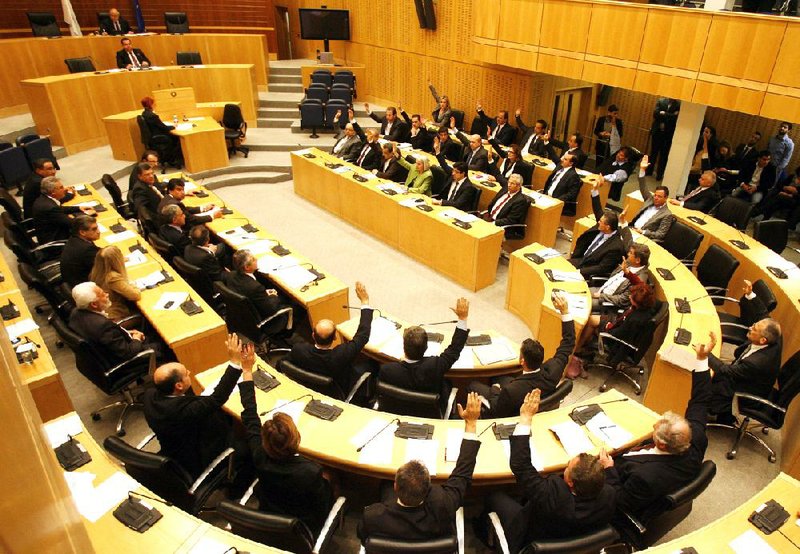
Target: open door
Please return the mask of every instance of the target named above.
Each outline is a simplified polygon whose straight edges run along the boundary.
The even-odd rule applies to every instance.
[[[585,135],[588,130],[592,92],[592,87],[579,88],[556,91],[553,106],[552,117],[551,136],[561,141],[566,141],[569,135],[577,131]]]
[[[276,13],[275,22],[276,34],[278,49],[277,54],[278,60],[287,60],[292,59],[290,25],[288,8],[281,6],[275,6]]]

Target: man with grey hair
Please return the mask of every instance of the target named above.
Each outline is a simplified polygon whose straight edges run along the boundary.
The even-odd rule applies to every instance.
[[[701,175],[698,186],[680,200],[673,199],[669,199],[669,203],[673,205],[679,205],[689,209],[696,210],[707,213],[716,206],[720,198],[718,187],[715,187],[717,178],[716,174],[712,171],[705,171]]]
[[[711,400],[711,380],[709,374],[709,358],[717,340],[714,333],[710,331],[708,344],[694,344],[697,359],[692,378],[692,393],[684,417],[668,411],[654,424],[651,442],[613,459],[602,449],[600,455],[601,463],[617,477],[614,485],[617,490],[617,508],[633,515],[638,519],[646,521],[666,508],[660,501],[666,496],[692,481],[700,472],[708,442],[706,431],[709,404]]]
[[[51,176],[41,180],[41,195],[34,201],[32,210],[33,224],[40,244],[60,240],[67,240],[71,234],[71,219],[75,214],[85,213],[89,215],[96,215],[92,208],[84,208],[76,206],[64,206],[60,203],[66,198],[67,191],[59,177]]]
[[[334,145],[331,151],[332,154],[347,161],[352,163],[356,162],[361,150],[362,144],[361,140],[358,136],[352,123],[347,123],[343,128],[343,134]],[[338,125],[339,120],[341,116],[341,109],[336,114],[334,120],[334,128]]]
[[[183,256],[186,247],[192,243],[185,229],[186,217],[182,209],[176,204],[169,204],[162,209],[161,215],[164,222],[159,229],[159,236],[170,243],[176,248],[178,255]]]
[[[465,148],[462,160],[467,164],[469,170],[486,172],[489,166],[488,159],[488,153],[482,145],[482,141],[480,135],[475,134],[469,136],[458,130],[456,137],[461,141]]]

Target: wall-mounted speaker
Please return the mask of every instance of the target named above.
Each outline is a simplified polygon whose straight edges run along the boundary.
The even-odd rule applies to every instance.
[[[435,30],[436,28],[436,20],[433,3],[433,0],[414,0],[415,6],[420,28],[424,29]]]

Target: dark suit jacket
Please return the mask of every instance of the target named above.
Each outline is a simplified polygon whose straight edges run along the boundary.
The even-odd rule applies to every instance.
[[[123,48],[116,53],[117,68],[123,69],[127,67],[131,62],[130,58],[127,52]],[[141,49],[137,48],[133,48],[132,51],[135,57],[139,60],[140,64],[146,62],[151,65],[152,65],[150,61],[142,51]]]
[[[614,512],[616,496],[614,475],[606,470],[606,483],[597,498],[579,498],[572,493],[561,475],[541,476],[531,463],[530,454],[530,437],[526,435],[513,435],[510,439],[510,467],[527,502],[510,526],[505,526],[511,552],[517,552],[524,544],[538,538],[563,538],[587,533],[609,522]]]
[[[562,153],[558,158],[568,153],[576,157],[574,165],[577,169],[582,169],[588,159],[588,154],[578,147],[574,148],[569,148],[569,145],[565,142],[560,141],[556,139],[551,138],[550,142],[552,145],[561,149]]]
[[[342,135],[337,141],[331,149],[331,153],[334,153],[334,150],[339,143],[343,144],[342,148],[336,156],[350,162],[355,162],[361,150],[362,143],[358,136],[350,137],[346,135]]]
[[[699,474],[707,446],[706,425],[709,405],[711,398],[711,380],[709,371],[692,373],[692,393],[685,415],[691,430],[691,437],[689,449],[681,454],[663,455],[659,454],[623,455],[616,458],[614,467],[610,470],[618,475],[617,494],[617,507],[632,514],[645,523],[651,518],[664,510],[664,506],[660,502],[664,496],[686,485]]]
[[[388,124],[386,117],[380,117],[370,111],[369,115],[371,119],[380,124],[380,133],[384,139],[394,142],[407,142],[409,131],[409,125],[400,118],[396,117],[389,134],[386,134],[386,128]]]
[[[49,197],[42,194],[35,201],[32,208],[33,216],[33,223],[39,244],[44,244],[52,241],[63,240],[67,240],[71,234],[71,220],[68,214],[76,214],[82,212],[77,206],[59,206],[56,201]]]
[[[353,364],[356,358],[369,340],[374,309],[361,309],[359,325],[356,332],[351,341],[344,342],[331,349],[321,349],[307,342],[299,342],[294,344],[289,355],[289,361],[304,369],[327,376],[332,377],[345,395],[347,394],[352,385],[354,375]]]
[[[523,186],[530,187],[533,173],[533,165],[521,159],[511,163],[508,159],[508,154],[495,139],[490,139],[489,142],[493,147],[494,151],[503,161],[496,164],[490,164],[488,171],[502,186],[506,186],[508,181],[508,177],[515,173],[520,174],[523,178]]]
[[[150,131],[151,136],[160,135],[164,135],[172,139],[178,139],[169,133],[174,129],[174,127],[164,123],[156,113],[151,109],[145,109],[142,113],[144,120]]]
[[[210,396],[195,396],[192,390],[181,396],[173,396],[162,393],[155,388],[148,388],[143,395],[144,414],[149,427],[155,432],[161,448],[160,453],[175,460],[195,478],[199,475],[206,466],[226,448],[232,444],[232,428],[229,416],[223,411],[222,407],[231,394],[241,374],[240,370],[229,365]]]
[[[453,198],[449,199],[451,189],[455,184],[451,177],[446,187],[442,193],[441,197],[443,206],[451,206],[463,211],[470,211],[475,203],[476,196],[479,196],[481,191],[472,184],[468,178],[465,178],[464,182],[459,186],[458,190]]]
[[[160,221],[160,213],[158,209],[162,199],[153,187],[137,179],[134,183],[128,194],[130,203],[132,203],[136,213],[143,207],[150,211]]]
[[[490,406],[490,417],[496,418],[513,416],[518,413],[526,394],[539,387],[543,398],[552,393],[558,385],[575,344],[575,332],[574,321],[562,322],[562,339],[554,356],[543,363],[537,371],[517,376],[500,388],[492,387],[492,397],[488,399]]]
[[[610,274],[620,262],[625,253],[623,241],[619,232],[615,233],[586,257],[585,253],[600,231],[595,226],[582,234],[576,241],[572,256],[569,261],[576,267],[587,280],[596,275]],[[602,215],[602,209],[600,205],[599,195],[592,197],[592,204],[595,217],[598,221]]]
[[[707,214],[720,200],[720,195],[717,187],[712,186],[689,199],[684,201],[683,206],[688,209],[700,211]]]
[[[450,136],[447,141],[441,144],[441,153],[443,153],[447,160],[454,162],[463,161],[463,157],[464,149],[461,143],[456,141]],[[488,163],[488,152],[487,154],[487,165]]]
[[[492,138],[504,146],[510,146],[516,137],[517,130],[508,123],[506,123],[500,131]],[[481,109],[477,112],[481,121],[483,121],[494,134],[497,125],[496,119],[488,116]]]
[[[421,392],[443,393],[447,388],[443,375],[448,371],[457,360],[468,338],[468,331],[456,328],[449,346],[438,356],[430,356],[414,362],[404,360],[383,364],[380,368],[379,380],[389,384],[411,390]]]
[[[502,226],[525,223],[530,202],[526,196],[519,192],[501,208],[495,220],[496,226]],[[487,212],[491,213],[495,205],[507,191],[506,186],[492,199],[487,208]],[[505,230],[506,238],[512,238],[520,233],[519,229],[515,228]]]
[[[225,285],[235,292],[247,297],[252,301],[262,320],[272,315],[281,307],[280,302],[277,296],[268,296],[266,293],[266,287],[258,281],[246,274],[235,271],[224,273],[223,278]]]
[[[747,145],[743,143],[737,146],[733,158],[734,169],[741,169],[745,167],[750,163],[755,161],[758,157],[759,148],[756,146],[751,147],[749,151],[745,155],[744,151]]]
[[[674,134],[679,111],[680,111],[680,100],[672,100],[668,98],[659,98],[656,103],[653,114],[653,122],[651,128],[651,134],[655,135],[660,133],[670,137]],[[664,111],[664,115],[660,114]]]
[[[601,139],[599,134],[605,131],[605,124],[608,119],[608,116],[598,117],[594,130],[594,134],[598,139],[595,144],[597,153],[604,152],[602,155],[607,156],[610,154],[614,154],[616,152],[610,152],[610,145],[608,139]],[[623,136],[623,122],[620,118],[616,118],[616,127],[621,140]]]
[[[26,218],[31,218],[33,213],[33,205],[36,200],[41,194],[41,182],[43,177],[37,173],[33,172],[26,183],[23,193],[23,216]]]
[[[367,137],[357,122],[352,122],[354,128],[362,143],[353,161],[353,163],[366,170],[377,169],[382,161],[382,155],[379,143],[367,143]],[[360,165],[357,163],[362,154],[362,153],[366,147],[366,154]]]
[[[671,227],[675,219],[669,210],[668,203],[665,203],[647,222],[640,231],[644,235],[652,240],[659,242],[663,239]],[[635,228],[635,224],[645,211],[653,206],[653,194],[647,187],[645,180],[639,177],[638,171],[635,173],[640,192],[644,201],[641,209],[630,221],[630,226]]]
[[[165,240],[173,245],[176,249],[178,255],[183,254],[187,246],[191,245],[191,241],[186,233],[186,230],[180,231],[171,225],[167,224],[162,224],[159,229],[159,235]]]
[[[389,161],[384,172],[384,164],[385,160],[381,159],[379,166],[377,167],[378,171],[376,175],[380,178],[402,183],[407,179],[408,171],[399,164],[393,156]]]
[[[99,249],[92,241],[88,241],[76,236],[71,236],[67,241],[65,246],[61,253],[60,260],[60,264],[61,274],[64,281],[71,288],[81,283],[89,280],[89,275],[93,267],[96,255]]]
[[[70,316],[69,326],[78,334],[97,348],[100,353],[104,356],[111,365],[116,365],[131,358],[147,348],[145,343],[131,338],[128,332],[102,314],[85,309],[74,309]]]
[[[762,170],[756,191],[765,194],[774,186],[776,181],[776,167],[769,162]],[[737,184],[750,184],[750,182],[757,166],[757,159],[750,162],[742,168],[737,180]]]
[[[456,136],[461,142],[464,147],[464,151],[462,161],[468,164],[468,169],[475,171],[482,171],[484,172],[488,170],[488,153],[485,148],[481,145],[474,153],[469,144],[469,139],[464,133],[459,131]]]
[[[357,533],[362,543],[370,536],[379,536],[404,540],[426,540],[449,536],[455,534],[455,513],[462,504],[471,480],[481,442],[473,440],[462,440],[459,456],[455,467],[445,484],[431,486],[424,502],[417,507],[405,507],[397,503],[395,494],[381,503],[374,504],[365,508],[363,518],[358,526]]]
[[[238,385],[243,408],[242,415],[242,422],[245,428],[248,443],[259,482],[255,491],[258,498],[260,511],[271,511],[297,517],[306,524],[316,537],[322,527],[333,502],[332,490],[329,483],[323,476],[322,466],[302,456],[294,456],[287,460],[276,460],[269,457],[262,445],[261,429],[262,425],[258,415],[253,381],[244,381]]]
[[[104,19],[100,27],[101,33],[113,36],[120,36],[129,33],[131,29],[129,23],[124,18],[120,17],[118,21],[119,22],[120,30],[115,30],[113,22],[109,19]]]
[[[185,245],[183,252],[183,258],[189,263],[198,267],[213,281],[222,281],[225,272],[218,259],[215,255],[201,247],[193,244]]]
[[[166,194],[160,201],[157,208],[158,215],[167,205],[178,205],[186,216],[186,226],[190,229],[194,226],[212,221],[213,217],[209,215],[205,215],[201,216],[197,215],[201,212],[200,206],[188,207],[181,201],[179,201],[168,194]]]
[[[583,184],[580,176],[574,167],[570,167],[561,178],[556,188],[553,192],[551,196],[563,201],[565,203],[562,209],[563,215],[575,215],[576,211],[577,199]],[[548,176],[544,184],[542,192],[547,194],[557,172],[563,168],[559,167]]]
[[[408,127],[408,134],[407,141],[411,144],[414,149],[421,150],[428,152],[432,152],[433,136],[424,127],[420,128],[416,136],[411,136],[412,121],[408,114],[404,111],[400,111],[401,115],[405,121]]]
[[[550,159],[555,159],[555,154],[553,150],[552,142],[547,144],[539,137],[534,139],[530,146],[528,152],[523,151],[523,154],[531,154]],[[519,129],[522,134],[522,138],[519,142],[520,147],[524,148],[528,141],[535,132],[535,127],[527,127],[523,122],[519,116],[516,116],[516,122]]]

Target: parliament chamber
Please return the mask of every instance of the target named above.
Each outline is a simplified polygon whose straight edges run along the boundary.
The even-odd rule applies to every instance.
[[[8,552],[246,552],[358,552],[362,508],[381,499],[399,467],[413,458],[423,461],[434,485],[444,484],[456,465],[465,425],[451,403],[441,419],[382,409],[374,388],[380,364],[406,364],[403,334],[418,325],[428,330],[427,357],[443,353],[456,324],[454,298],[470,300],[467,345],[444,375],[451,401],[465,406],[472,382],[505,384],[522,373],[525,339],[541,342],[545,360],[557,354],[562,337],[561,294],[579,337],[592,316],[594,283],[582,280],[568,260],[583,234],[598,229],[594,204],[632,217],[648,205],[635,184],[639,158],[654,151],[653,106],[662,97],[682,102],[662,179],[641,176],[647,190],[663,184],[675,199],[701,168],[702,129],[710,125],[731,150],[757,130],[764,151],[782,122],[800,122],[800,64],[793,52],[800,25],[796,18],[731,11],[733,4],[706,2],[706,8],[598,0],[419,1],[435,10],[435,29],[420,29],[411,4],[330,1],[326,8],[349,10],[349,40],[331,40],[334,67],[316,62],[324,41],[302,38],[299,9],[318,7],[306,0],[260,1],[221,9],[206,2],[186,7],[192,32],[165,34],[163,12],[175,8],[167,3],[141,7],[141,31],[127,36],[152,60],[152,68],[117,69],[121,36],[98,36],[98,5],[71,0],[84,36],[71,36],[58,2],[35,7],[55,12],[61,38],[31,37],[23,12],[34,8],[16,0],[0,10],[0,29],[0,140],[22,156],[24,134],[49,137],[57,177],[76,193],[58,206],[95,211],[99,249],[115,245],[123,253],[126,277],[142,289],[129,305],[137,327],[187,369],[196,396],[209,399],[227,376],[229,331],[247,335],[227,291],[183,259],[183,248],[163,239],[160,222],[145,219],[132,193],[139,162],[148,156],[140,129],[141,99],[150,95],[183,159],[156,167],[157,188],[166,200],[171,179],[183,182],[184,236],[198,220],[230,275],[245,249],[254,257],[257,279],[295,316],[289,343],[263,333],[255,362],[255,400],[261,422],[286,413],[302,436],[298,455],[321,466],[343,503],[305,547],[244,537],[253,530],[213,509],[225,496],[237,506],[243,491],[206,491],[202,479],[220,478],[225,460],[191,487],[189,497],[212,505],[191,507],[143,470],[159,449],[135,396],[153,387],[154,365],[136,381],[109,391],[87,376],[85,359],[59,331],[69,286],[53,287],[51,262],[33,251],[40,243],[13,193],[28,186],[0,162],[6,243],[0,258],[0,305],[2,318],[4,453],[14,461],[1,472],[7,498],[0,539]],[[777,253],[755,238],[753,220],[738,228],[711,214],[669,204],[673,219],[702,237],[688,260],[630,223],[631,241],[649,248],[650,284],[667,315],[644,350],[636,390],[615,371],[589,369],[588,378],[557,378],[565,393],[532,419],[530,464],[544,476],[561,475],[578,452],[619,456],[650,439],[664,411],[683,415],[692,396],[696,346],[716,334],[713,356],[733,360],[733,346],[722,341],[728,319],[740,316],[739,304],[710,296],[697,268],[707,252],[721,250],[738,262],[721,296],[739,298],[743,281],[762,282],[776,298],[770,315],[781,327],[785,379],[797,373],[797,234],[790,228],[787,248]],[[337,128],[303,129],[301,105],[317,70],[355,74],[350,107],[363,130],[378,128],[387,106],[426,118],[432,135],[440,131],[432,91],[444,94],[463,120],[463,133],[492,135],[496,112],[503,109],[520,145],[526,140],[521,123],[550,122],[544,150],[522,152],[532,174],[521,194],[529,205],[517,237],[497,225],[492,207],[510,193],[503,170],[469,168],[466,181],[475,188],[474,212],[466,213],[381,176],[363,164],[368,145],[350,160],[337,154]],[[655,552],[789,552],[799,544],[800,400],[790,400],[774,429],[750,429],[777,453],[777,462],[749,436],[739,437],[738,456],[727,456],[737,432],[709,427],[706,459],[716,463],[716,475],[696,487],[657,540],[614,532],[614,539],[561,551],[594,552],[614,542]],[[376,376],[336,395],[283,366],[283,347],[315,342],[318,324],[332,321],[336,345],[357,340],[360,317],[356,281],[365,283],[375,316],[359,362]],[[516,416],[479,418],[476,431],[482,444],[460,518],[479,519],[490,495],[516,490],[511,442]],[[620,106],[618,138],[634,155],[617,190],[613,170],[598,172],[606,139],[597,134],[611,105]],[[574,201],[553,197],[569,137],[577,132],[589,161],[580,169]],[[507,552],[498,539],[490,546],[463,520],[457,552]],[[773,500],[788,512],[778,532],[765,533],[751,515]],[[238,433],[248,428],[237,386],[220,409]],[[122,523],[124,505],[161,513],[142,533]],[[609,427],[572,423],[585,407],[600,407]],[[64,469],[64,446],[76,445],[92,459],[78,468]],[[415,148],[400,140],[400,154],[441,166],[433,150]],[[125,406],[125,436],[113,437],[120,409],[96,412],[115,399]],[[97,71],[69,74],[65,59],[88,57]],[[227,106],[238,108],[243,125],[231,136]],[[800,158],[791,150],[783,170],[790,177]],[[177,53],[198,52],[203,62],[181,63]],[[32,248],[22,256],[15,232],[28,236]],[[492,165],[507,158],[484,140]],[[122,16],[137,26],[136,12],[124,6]]]

